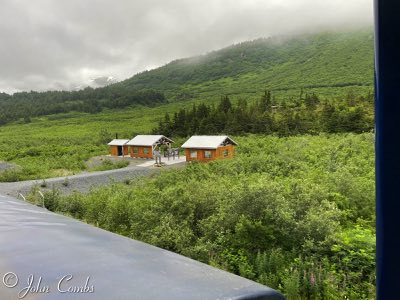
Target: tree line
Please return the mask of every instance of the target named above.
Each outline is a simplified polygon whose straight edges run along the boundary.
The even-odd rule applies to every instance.
[[[285,136],[307,134],[317,134],[321,132],[332,133],[352,132],[359,133],[373,130],[374,126],[373,97],[372,93],[360,97],[350,91],[343,99],[322,99],[315,93],[309,94],[301,92],[298,98],[290,101],[276,101],[272,95],[271,91],[265,91],[258,101],[251,103],[245,99],[239,99],[235,105],[226,94],[217,105],[196,104],[190,109],[183,108],[171,115],[167,113],[159,122],[158,126],[153,129],[153,133],[163,134],[169,136],[179,136],[183,137],[195,134],[203,135],[210,134],[219,134],[223,133],[237,135],[252,133],[275,134],[279,136]]]
[[[151,90],[144,90],[140,91],[134,90],[128,87],[121,86],[117,85],[108,86],[94,89],[89,87],[78,91],[71,91],[21,92],[10,95],[5,93],[0,93],[0,125],[15,121],[22,119],[26,122],[30,122],[31,118],[39,116],[62,113],[66,113],[74,111],[77,112],[96,113],[100,112],[105,108],[122,108],[133,105],[140,105],[151,106],[163,103],[167,103],[167,100],[163,93]]]

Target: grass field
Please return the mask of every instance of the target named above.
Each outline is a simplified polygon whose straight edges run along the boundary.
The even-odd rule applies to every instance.
[[[9,181],[69,175],[86,169],[85,161],[91,157],[108,153],[107,143],[118,133],[119,137],[129,138],[138,133],[148,132],[158,120],[160,114],[174,107],[138,108],[117,111],[106,111],[97,115],[93,115],[82,113],[73,113],[43,117],[34,120],[28,124],[12,124],[0,127],[0,160],[14,163],[22,167],[14,171],[10,171],[0,175],[0,179]]]
[[[212,98],[177,102],[154,107],[139,106],[116,110],[105,110],[100,113],[94,114],[74,112],[33,118],[28,124],[22,121],[0,126],[0,161],[12,163],[19,167],[0,173],[0,181],[17,181],[29,179],[39,179],[52,177],[72,175],[87,169],[85,161],[94,156],[108,154],[107,144],[117,133],[119,138],[131,138],[138,134],[149,134],[166,112],[172,115],[181,108],[191,108],[194,103],[216,103],[221,100],[219,95]],[[372,92],[368,87],[357,90],[347,88],[336,88],[337,98],[339,94],[345,95],[350,91],[356,94],[366,91]],[[291,97],[298,99],[300,92],[291,96],[289,91],[282,91],[281,94],[273,94],[277,97],[290,101]],[[252,97],[246,97],[242,95],[238,97],[232,96],[231,99],[233,103],[244,97],[250,102],[260,99],[261,93]],[[180,137],[175,145],[180,146],[184,139]],[[321,95],[325,92],[320,89]]]

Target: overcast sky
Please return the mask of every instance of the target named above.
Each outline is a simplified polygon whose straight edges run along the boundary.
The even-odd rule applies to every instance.
[[[141,71],[163,65],[174,59],[196,55],[221,48],[237,42],[263,37],[308,31],[325,30],[354,26],[360,27],[372,24],[372,0],[185,0],[70,0],[66,1],[46,0],[1,0],[0,13],[0,91],[9,92],[28,90],[70,89],[80,86],[87,86],[93,78],[112,76],[120,81]]]

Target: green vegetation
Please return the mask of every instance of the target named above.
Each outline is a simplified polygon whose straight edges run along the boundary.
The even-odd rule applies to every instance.
[[[373,130],[373,98],[371,93],[364,96],[356,96],[355,92],[350,92],[343,98],[321,100],[316,94],[309,94],[299,91],[298,97],[288,101],[275,102],[273,95],[267,92],[254,102],[243,98],[232,102],[225,96],[217,102],[196,104],[196,101],[180,102],[150,108],[144,106],[122,110],[105,110],[100,114],[77,113],[59,114],[33,119],[31,123],[10,124],[0,127],[0,161],[11,162],[21,167],[0,172],[0,181],[14,181],[72,175],[87,169],[85,161],[92,157],[108,153],[107,143],[118,133],[120,138],[131,138],[137,134],[154,132],[171,136],[179,144],[175,137],[184,137],[194,134],[213,134],[226,133],[234,135],[252,133],[274,134],[281,136],[308,134],[347,132],[363,132]]]
[[[374,136],[370,133],[356,135],[350,134],[288,137],[284,138],[265,136],[234,137],[239,143],[237,158],[230,160],[217,161],[208,164],[193,163],[182,169],[166,171],[155,177],[133,182],[129,186],[123,183],[97,189],[88,195],[76,194],[64,197],[53,191],[45,194],[45,204],[48,209],[70,215],[105,229],[179,253],[268,285],[282,291],[291,299],[358,299],[374,299],[375,244],[374,223]]]
[[[250,100],[258,98],[259,92],[266,89],[273,91],[276,98],[290,100],[297,96],[301,89],[310,94],[315,93],[324,97],[344,97],[350,91],[360,94],[367,94],[373,87],[373,38],[372,29],[348,33],[325,33],[292,37],[260,39],[235,45],[197,57],[176,60],[162,67],[138,74],[122,82],[96,89],[88,88],[78,91],[69,92],[63,91],[33,92],[24,92],[11,95],[0,93],[0,125],[18,120],[29,123],[33,117],[45,115],[72,112],[98,113],[104,109],[111,108],[113,109],[139,105],[152,106],[169,102],[195,100],[212,101],[218,100],[221,95],[228,94],[235,99],[243,97]]]
[[[118,84],[124,87],[140,89],[151,88],[165,92],[167,98],[175,101],[191,99],[211,99],[224,94],[249,97],[258,97],[258,92],[267,89],[273,91],[278,98],[282,97],[287,98],[298,95],[298,91],[302,88],[323,96],[333,97],[346,95],[349,89],[366,94],[373,86],[373,35],[372,30],[362,30],[348,33],[324,33],[291,37],[283,37],[255,40],[238,44],[194,58],[176,60],[160,68],[144,72]]]
[[[164,119],[159,126],[159,132],[171,136],[185,136],[195,133],[209,134],[216,133],[243,134],[247,132],[284,135],[325,132],[369,131],[372,127],[373,119],[372,97],[357,97],[350,92],[345,98],[332,100],[318,100],[318,96],[305,94],[297,100],[288,101],[271,112],[270,104],[266,103],[267,98],[264,94],[259,101],[248,102],[248,108],[244,108],[247,101],[243,99],[233,103],[223,119],[217,114],[220,103],[215,103],[216,110],[206,104],[195,105],[199,118],[191,118],[194,102],[174,103],[153,108],[139,107],[123,110],[106,110],[99,114],[77,113],[58,114],[34,119],[28,124],[11,124],[0,127],[0,160],[14,163],[21,168],[8,170],[0,173],[0,181],[14,181],[72,175],[87,169],[85,161],[94,156],[106,154],[108,150],[106,144],[118,133],[120,138],[130,138],[137,134],[150,132],[159,119],[167,113],[178,112],[170,120],[170,125],[166,124]],[[317,99],[320,103],[314,105],[310,99]],[[207,118],[201,119],[202,110]],[[351,126],[339,127],[338,123]],[[266,111],[260,111],[265,106]],[[216,128],[215,121],[219,122]]]
[[[245,99],[240,99],[236,105],[232,104],[227,95],[223,97],[217,106],[202,104],[198,105],[194,104],[190,110],[182,108],[171,118],[167,112],[164,118],[153,131],[154,134],[163,134],[167,136],[180,136],[185,137],[197,134],[207,135],[224,133],[235,134],[257,133],[270,134],[276,134],[280,136],[307,134],[350,132],[360,133],[373,130],[374,126],[373,101],[373,94],[358,97],[353,93],[349,93],[345,98],[321,102],[317,95],[300,94],[299,98],[287,103],[282,101],[278,104],[273,99],[270,91],[266,91],[260,100],[249,105]]]
[[[101,164],[90,169],[88,170],[93,171],[102,171],[116,169],[127,167],[129,165],[129,161],[125,160],[115,161],[115,162],[109,159],[104,159]]]
[[[89,87],[83,90],[70,92],[64,91],[32,92],[22,92],[9,95],[0,92],[0,125],[2,125],[22,118],[24,123],[30,123],[32,117],[69,112],[73,111],[78,112],[97,113],[101,111],[105,108],[121,108],[134,105],[142,105],[153,106],[157,104],[166,103],[166,99],[162,93],[151,91],[142,91],[138,92],[127,88],[110,87],[95,89]]]
[[[224,133],[241,134],[247,132],[286,135],[291,134],[345,131],[348,129],[335,130],[335,118],[344,123],[362,115],[363,121],[357,123],[363,132],[371,127],[373,116],[371,105],[373,61],[373,43],[371,29],[348,33],[325,33],[295,37],[262,39],[231,46],[199,57],[178,60],[157,69],[138,74],[125,81],[98,89],[87,88],[81,91],[69,92],[18,93],[13,95],[0,94],[0,124],[12,122],[0,128],[0,161],[15,163],[18,167],[0,173],[0,181],[11,181],[72,175],[87,169],[85,161],[91,157],[108,153],[106,143],[118,133],[120,138],[130,138],[136,134],[149,133],[166,114],[178,113],[182,109],[191,110],[194,104],[204,103],[211,111],[213,103],[217,108],[221,96],[228,95],[233,105],[237,104],[235,113],[246,104],[252,108],[265,89],[272,91],[272,103],[279,105],[278,112],[271,117],[271,112],[262,115],[258,113],[255,119],[257,124],[251,128],[232,126],[239,120],[231,118],[225,126],[216,126],[210,118],[203,119],[203,124],[190,124],[193,128],[176,129],[165,126],[165,118],[161,123],[163,132],[173,135],[185,136],[191,133]],[[304,102],[313,95],[318,95],[320,106],[311,110],[321,116],[324,102],[331,105],[326,111],[326,119],[332,120],[330,128],[320,129],[313,119],[307,121],[303,117],[312,115]],[[242,124],[254,116],[247,111],[239,123]],[[299,118],[308,124],[297,130]],[[349,109],[349,99],[356,99]],[[264,125],[271,121],[272,127]],[[363,95],[366,101],[360,101]],[[304,108],[299,112],[298,107]]]
[[[118,133],[118,138],[130,138],[137,134],[156,132],[172,136],[178,146],[187,135],[229,133],[238,141],[237,156],[231,160],[221,160],[206,164],[192,163],[181,169],[163,171],[158,175],[95,189],[91,193],[62,196],[56,189],[46,193],[44,201],[34,190],[29,197],[33,203],[44,204],[50,210],[66,214],[111,231],[177,252],[281,290],[290,299],[374,299],[375,236],[374,161],[373,110],[373,42],[371,30],[348,33],[327,33],[290,38],[261,39],[236,45],[195,58],[177,60],[157,69],[141,73],[125,81],[99,89],[87,89],[77,92],[19,93],[13,96],[0,94],[0,124],[9,123],[0,127],[0,160],[14,164],[15,168],[0,172],[0,181],[13,181],[71,175],[88,169],[86,161],[92,157],[107,154],[107,144]],[[107,161],[97,168],[102,170],[125,166]],[[70,182],[66,178],[63,184],[66,188]],[[44,179],[41,185],[48,186]]]
[[[106,110],[99,114],[75,113],[61,114],[32,119],[30,124],[10,124],[0,127],[0,161],[12,162],[21,167],[0,173],[0,181],[14,181],[72,175],[87,169],[85,161],[92,157],[109,153],[107,144],[118,133],[120,138],[131,138],[137,134],[149,132],[157,123],[158,118],[168,111],[179,109],[177,103],[153,108],[143,107],[138,107],[125,110]]]

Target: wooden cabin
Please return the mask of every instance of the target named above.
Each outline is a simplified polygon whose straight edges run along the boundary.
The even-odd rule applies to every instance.
[[[124,156],[128,155],[128,147],[126,144],[130,141],[127,139],[115,139],[108,143],[108,144],[110,147],[110,155],[113,156]]]
[[[172,140],[162,135],[138,135],[127,143],[130,148],[130,156],[136,158],[153,158],[153,151],[157,146],[164,145],[170,145],[174,142]]]
[[[181,147],[185,149],[186,161],[209,161],[217,159],[232,158],[234,155],[234,147],[237,146],[237,143],[227,136],[193,136],[185,142]]]

